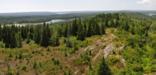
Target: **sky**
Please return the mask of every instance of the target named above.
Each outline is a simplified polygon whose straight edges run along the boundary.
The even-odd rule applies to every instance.
[[[113,10],[156,10],[156,0],[0,0],[0,13],[13,12],[29,12],[46,11],[52,12],[67,11],[96,11]]]

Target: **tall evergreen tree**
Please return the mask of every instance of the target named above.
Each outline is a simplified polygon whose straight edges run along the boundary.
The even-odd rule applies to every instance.
[[[103,58],[99,66],[98,73],[98,75],[111,75],[111,72],[107,64],[106,63],[104,58]]]
[[[46,47],[50,44],[50,40],[51,34],[49,27],[49,26],[44,23],[42,30],[41,37],[41,41],[40,45]]]
[[[15,46],[19,48],[22,47],[22,41],[21,32],[17,32],[19,33],[16,33],[15,38],[16,36],[16,43],[17,45]]]

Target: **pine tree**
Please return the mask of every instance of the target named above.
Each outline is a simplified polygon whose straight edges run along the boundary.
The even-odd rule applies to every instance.
[[[22,39],[24,40],[28,38],[28,26],[23,27],[25,26],[21,27],[20,29],[22,30],[20,30]]]
[[[111,75],[111,72],[107,64],[106,63],[104,58],[103,58],[99,66],[98,70],[98,74],[96,75]]]
[[[84,40],[86,36],[86,33],[84,25],[80,24],[82,25],[79,25],[78,32],[77,31],[78,40]]]
[[[2,41],[2,25],[0,25],[0,41]]]
[[[50,40],[51,34],[49,27],[49,26],[44,23],[42,30],[41,37],[41,41],[40,45],[46,47],[50,44]]]
[[[22,41],[21,32],[17,32],[19,33],[16,33],[15,37],[16,37],[17,46],[15,46],[19,48],[22,47]]]
[[[33,39],[35,42],[35,43],[40,44],[41,38],[41,29],[40,31],[41,27],[42,26],[36,26],[34,30]]]
[[[72,24],[71,27],[71,34],[73,35],[77,35],[78,27],[78,21],[81,21],[76,19],[75,19]]]

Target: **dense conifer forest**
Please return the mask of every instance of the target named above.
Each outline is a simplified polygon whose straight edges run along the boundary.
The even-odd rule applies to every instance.
[[[143,15],[138,13],[125,13],[119,12],[121,13],[107,13],[99,14],[95,16],[83,17],[74,18],[72,21],[63,23],[56,23],[52,24],[44,23],[40,25],[33,25],[17,26],[13,24],[9,25],[1,24],[0,27],[0,75],[152,75],[156,74],[156,19],[152,17]]]

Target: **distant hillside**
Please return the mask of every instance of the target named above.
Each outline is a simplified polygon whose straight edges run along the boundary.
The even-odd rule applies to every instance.
[[[70,12],[27,12],[11,13],[0,13],[0,24],[17,23],[34,23],[45,22],[49,21],[53,19],[66,19],[77,18],[81,17],[94,16],[101,13],[114,13],[118,12],[123,13],[135,15],[142,17],[155,17],[156,13],[156,11],[72,11]]]
[[[27,16],[43,16],[56,15],[56,13],[48,12],[20,12],[16,13],[0,13],[0,16],[3,17],[14,17]]]
[[[101,12],[92,11],[90,12],[29,12],[13,13],[0,13],[0,22],[1,24],[10,23],[29,23],[27,22],[31,23],[29,22],[33,23],[40,22],[44,22],[49,21],[53,19],[68,19],[78,17],[76,18],[80,17],[84,17],[91,16],[101,13]]]

